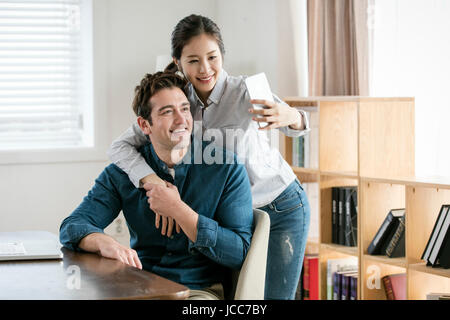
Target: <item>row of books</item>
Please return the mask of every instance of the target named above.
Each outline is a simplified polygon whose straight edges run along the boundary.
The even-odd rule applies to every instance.
[[[442,205],[439,214],[432,231],[427,244],[421,258],[423,260],[427,262],[427,266],[447,268],[450,268],[450,205]]]
[[[309,120],[310,131],[307,135],[294,138],[292,138],[292,166],[310,168],[318,168],[318,121],[319,123],[317,108],[315,107],[301,107],[300,109],[306,112]]]
[[[347,257],[349,258],[333,259],[327,259],[327,300],[357,300],[358,272],[358,257]],[[307,254],[304,259],[302,271],[295,298],[297,300],[319,300],[319,256]],[[387,300],[406,300],[407,296],[406,287],[407,280],[406,273],[384,275],[381,279]],[[426,297],[429,300],[450,300],[450,293],[428,293]]]
[[[357,197],[357,186],[343,186],[341,187],[332,187],[332,243],[352,247],[357,245],[357,214],[358,210]]]
[[[399,209],[391,209],[384,220],[371,242],[367,250],[368,254],[373,255],[385,255],[391,258],[401,257],[405,257],[405,211],[404,207]]]

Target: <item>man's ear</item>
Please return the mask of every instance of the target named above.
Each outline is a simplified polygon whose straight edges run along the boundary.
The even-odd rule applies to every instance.
[[[144,118],[140,116],[137,118],[137,122],[142,131],[145,135],[150,135],[151,133],[151,127],[148,120],[144,119]]]

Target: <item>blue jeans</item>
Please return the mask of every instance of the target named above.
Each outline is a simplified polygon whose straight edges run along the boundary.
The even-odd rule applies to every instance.
[[[266,272],[265,295],[265,299],[270,300],[294,300],[295,294],[302,268],[310,220],[310,207],[307,196],[297,178],[276,199],[269,204],[258,209],[266,211],[269,215],[271,221]]]

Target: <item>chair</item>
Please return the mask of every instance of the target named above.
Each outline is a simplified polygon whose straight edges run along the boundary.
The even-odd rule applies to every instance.
[[[266,269],[267,256],[269,235],[270,231],[270,220],[269,216],[265,211],[258,209],[253,209],[254,221],[254,229],[251,244],[244,262],[240,271],[232,271],[232,286],[231,297],[234,297],[234,300],[263,300],[264,296]]]

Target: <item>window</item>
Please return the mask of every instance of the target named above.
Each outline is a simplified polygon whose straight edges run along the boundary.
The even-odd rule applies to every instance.
[[[0,151],[56,149],[93,146],[92,57],[92,12],[90,0],[0,0]]]

